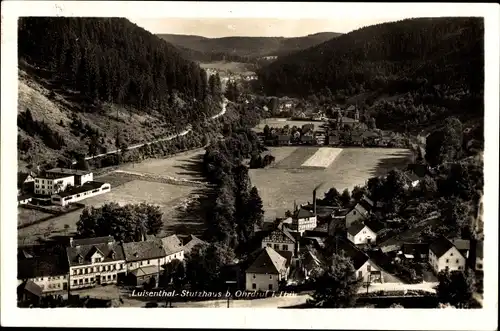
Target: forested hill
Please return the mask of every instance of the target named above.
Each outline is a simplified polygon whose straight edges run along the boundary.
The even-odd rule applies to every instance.
[[[185,48],[204,53],[223,53],[235,56],[257,58],[257,57],[281,55],[287,54],[313,46],[336,37],[341,34],[332,32],[324,32],[306,36],[293,38],[277,37],[239,37],[207,38],[199,36],[168,34],[159,34],[158,36],[175,45]]]
[[[206,72],[195,63],[186,59],[177,48],[124,18],[28,17],[19,19],[18,34],[19,81],[18,88],[18,128],[19,164],[32,166],[65,158],[65,162],[83,154],[93,155],[135,144],[156,140],[183,131],[189,123],[195,129],[212,116],[221,111],[221,85],[219,76],[207,77]]]
[[[376,90],[390,86],[399,87],[403,92],[426,83],[430,85],[443,84],[457,87],[462,86],[476,92],[481,91],[484,74],[484,37],[483,20],[479,18],[418,18],[364,27],[321,44],[279,59],[260,70],[259,77],[266,92],[272,95],[290,95],[303,96],[324,91],[326,87],[333,92],[351,95],[365,91]]]
[[[167,109],[174,94],[184,100],[204,100],[207,83],[206,73],[196,64],[183,58],[177,49],[149,32],[123,18],[55,18],[31,17],[19,19],[19,57],[32,65],[52,71],[66,86],[77,90],[84,96],[92,100],[109,102],[134,106],[143,109]],[[177,108],[172,108],[168,117],[176,121],[182,119],[187,122],[195,120],[202,114],[194,108],[180,113]]]

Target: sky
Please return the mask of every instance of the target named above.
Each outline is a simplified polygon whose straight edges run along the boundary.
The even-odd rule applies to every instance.
[[[195,35],[213,38],[232,36],[250,36],[273,37],[297,37],[320,32],[331,32],[346,33],[361,27],[398,20],[393,17],[389,18],[323,19],[285,19],[263,18],[203,18],[199,19],[187,18],[129,18],[131,21],[155,34],[174,34]],[[400,19],[409,18],[407,17],[401,17]]]

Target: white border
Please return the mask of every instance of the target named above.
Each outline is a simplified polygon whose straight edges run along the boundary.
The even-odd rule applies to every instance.
[[[497,278],[498,264],[498,157],[499,69],[498,62],[499,8],[497,4],[415,3],[289,3],[140,2],[2,1],[1,107],[1,216],[1,281],[1,321],[3,326],[51,326],[147,327],[234,328],[306,328],[329,329],[335,328],[356,329],[380,328],[384,329],[459,330],[493,330],[497,328],[498,288]],[[150,17],[220,17],[242,18],[249,17],[290,18],[382,17],[397,20],[404,17],[467,16],[485,16],[485,54],[486,58],[485,111],[485,187],[484,214],[486,238],[485,243],[485,281],[484,308],[480,310],[403,310],[367,309],[345,310],[239,309],[233,309],[229,312],[219,309],[105,309],[45,309],[22,310],[16,307],[15,301],[16,239],[16,203],[15,193],[17,164],[16,127],[17,89],[17,16],[110,16],[129,17],[138,15],[143,18]]]

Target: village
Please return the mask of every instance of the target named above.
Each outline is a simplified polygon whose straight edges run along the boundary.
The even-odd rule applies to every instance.
[[[310,277],[322,268],[328,255],[334,252],[351,258],[357,279],[364,283],[361,292],[394,293],[434,293],[437,282],[436,274],[444,270],[463,270],[470,269],[481,274],[483,267],[483,246],[482,241],[440,237],[432,242],[400,242],[389,245],[384,238],[385,226],[388,222],[375,222],[371,216],[382,206],[365,196],[348,209],[337,205],[325,205],[317,196],[317,186],[312,193],[312,203],[295,204],[291,211],[271,222],[265,222],[261,228],[255,229],[255,240],[258,248],[245,259],[227,266],[226,281],[231,292],[242,291],[264,293],[276,293],[284,290],[296,293],[307,292]],[[47,245],[21,246],[18,250],[18,299],[25,305],[38,305],[48,298],[72,298],[91,289],[109,285],[124,289],[161,289],[171,286],[167,273],[169,265],[182,263],[195,246],[206,244],[203,240],[193,235],[183,236],[174,234],[162,238],[142,234],[133,242],[124,243],[116,241],[113,237],[79,238],[70,238],[64,247]],[[32,198],[44,203],[40,197],[51,195],[44,202],[65,207],[67,201],[78,201],[87,195],[102,193],[109,189],[109,184],[92,182],[93,172],[67,169],[52,169],[39,176],[28,174],[21,183],[23,193],[31,186],[35,194]],[[417,186],[420,179],[415,174],[407,176],[407,188]],[[115,297],[106,298],[107,302],[121,300],[118,289]],[[253,299],[250,295],[240,295],[239,299]],[[24,207],[32,203],[19,198]],[[131,304],[143,306],[145,302],[139,301]],[[93,295],[101,298],[100,291]]]

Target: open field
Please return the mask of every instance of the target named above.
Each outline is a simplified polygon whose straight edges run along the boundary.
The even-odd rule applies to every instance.
[[[163,234],[171,234],[175,232],[182,234],[198,234],[204,229],[204,225],[200,218],[190,212],[192,205],[198,196],[205,193],[203,189],[185,185],[178,185],[156,182],[152,180],[137,180],[138,177],[125,173],[113,172],[96,178],[96,180],[103,181],[111,184],[111,192],[81,201],[86,205],[98,207],[107,202],[117,202],[122,204],[146,202],[159,205],[164,215],[165,230]],[[140,163],[124,165],[121,170],[127,170],[136,173],[144,173],[162,176],[168,176],[183,179],[198,181],[205,180],[199,172],[201,159],[204,153],[203,148],[188,153],[184,153],[168,159],[151,159]],[[81,213],[79,210],[53,219],[18,230],[18,240],[26,244],[31,243],[43,234],[49,225],[53,226],[52,236],[71,234],[76,231],[76,224]],[[20,217],[25,220],[30,220],[29,210]],[[67,223],[68,227],[67,231],[63,228]]]
[[[332,164],[342,151],[342,149],[338,148],[322,147],[317,150],[314,155],[313,155],[302,164],[303,167],[312,167],[327,168]]]
[[[149,159],[142,162],[125,166],[121,170],[146,173],[163,176],[169,176],[181,179],[184,179],[196,181],[203,181],[205,180],[201,173],[201,164],[205,150],[203,149],[196,150],[169,158],[161,159]]]
[[[34,222],[39,220],[43,218],[51,216],[51,214],[40,211],[39,210],[29,209],[18,207],[18,225],[21,225]]]
[[[294,126],[301,127],[305,124],[313,124],[314,126],[314,131],[319,130],[321,125],[325,124],[325,122],[315,121],[296,121],[290,120],[283,118],[267,118],[259,123],[256,127],[253,128],[254,131],[259,132],[263,132],[264,127],[267,125],[270,127],[277,127],[281,128],[287,125],[291,128],[292,127]]]
[[[312,202],[312,190],[318,185],[324,183],[318,192],[318,197],[322,198],[323,193],[333,186],[341,191],[347,188],[351,190],[355,185],[363,185],[371,177],[384,174],[394,168],[403,167],[411,161],[411,151],[404,149],[380,148],[345,148],[327,168],[309,168],[303,166],[304,162],[317,152],[318,147],[274,147],[269,149],[272,155],[276,154],[281,156],[272,167],[261,169],[251,169],[250,174],[253,185],[257,186],[264,205],[266,219],[270,220],[284,215],[285,211],[293,208],[294,200],[298,203]]]

